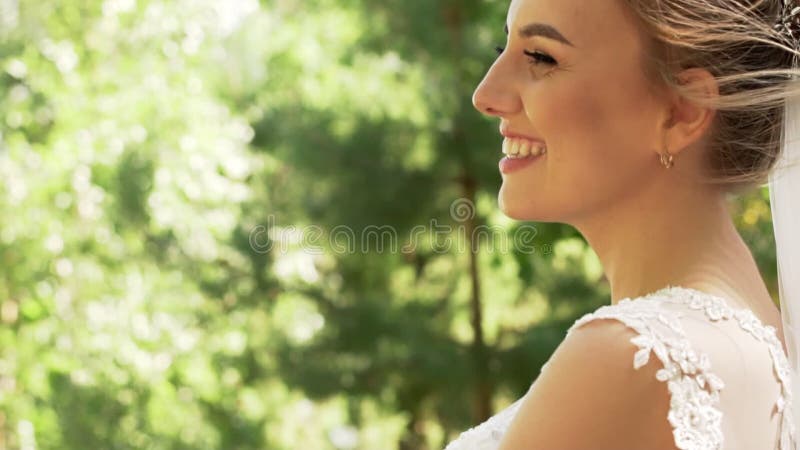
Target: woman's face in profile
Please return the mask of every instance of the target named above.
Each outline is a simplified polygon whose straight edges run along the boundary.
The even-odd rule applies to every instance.
[[[645,189],[660,168],[658,153],[662,151],[659,130],[665,118],[643,70],[644,37],[639,33],[634,17],[621,0],[512,0],[507,17],[507,40],[501,53],[475,91],[472,102],[481,113],[499,117],[501,132],[542,140],[547,148],[547,153],[518,170],[503,175],[503,183],[499,196],[500,207],[507,216],[521,220],[573,223],[586,220],[596,213],[624,206],[637,190]],[[503,156],[499,139],[496,151],[499,159]],[[634,205],[641,209],[659,205]]]

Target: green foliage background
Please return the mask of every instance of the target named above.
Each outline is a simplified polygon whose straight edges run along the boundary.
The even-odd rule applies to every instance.
[[[608,301],[608,289],[596,256],[572,228],[556,224],[534,224],[536,253],[496,247],[530,225],[509,220],[497,211],[497,125],[472,109],[470,97],[502,40],[506,1],[483,0],[261,0],[60,0],[0,0],[0,305],[0,449],[436,449],[523,394],[571,324],[580,315]],[[775,287],[774,252],[766,190],[738,199],[737,221],[771,286]],[[404,251],[344,251],[330,238],[343,229],[360,233],[367,227],[391,226]],[[455,228],[445,239],[482,226],[501,231],[474,248],[442,248],[436,239],[424,238],[407,247],[413,228],[436,223]],[[459,199],[475,204],[474,215],[456,220],[450,208]],[[308,231],[322,238],[309,250]]]

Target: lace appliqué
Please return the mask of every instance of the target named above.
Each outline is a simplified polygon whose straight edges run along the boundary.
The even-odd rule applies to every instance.
[[[774,364],[775,373],[781,385],[781,393],[776,402],[777,413],[782,413],[779,446],[779,450],[794,450],[796,445],[796,433],[792,410],[793,401],[790,380],[790,370],[789,363],[777,334],[777,330],[772,326],[765,326],[750,309],[732,309],[723,299],[703,292],[677,286],[669,286],[653,294],[654,295],[665,293],[676,299],[680,299],[691,308],[698,310],[703,309],[708,317],[713,321],[735,318],[741,327],[760,341],[766,342]]]
[[[635,300],[623,299],[615,305],[607,305],[578,319],[569,330],[594,319],[606,318],[619,320],[638,333],[631,341],[638,349],[634,356],[633,367],[638,369],[647,364],[651,353],[655,354],[664,366],[655,373],[658,380],[667,383],[670,394],[670,409],[667,418],[673,429],[676,446],[680,449],[721,449],[723,444],[722,414],[717,407],[720,392],[724,384],[711,370],[709,358],[706,354],[698,354],[692,349],[679,320],[683,316],[678,312],[670,311],[665,313],[659,306],[661,302],[678,302],[697,310],[703,310],[711,320],[736,319],[740,326],[758,339],[767,343],[773,360],[776,375],[781,384],[781,394],[776,402],[777,411],[782,414],[779,446],[779,450],[795,450],[795,426],[792,415],[792,392],[790,388],[789,363],[773,326],[764,326],[751,310],[734,310],[723,299],[704,292],[678,286],[668,286],[660,290]],[[444,450],[496,450],[524,397],[483,423],[464,432]],[[665,325],[674,335],[660,331]]]
[[[514,417],[524,397],[522,397],[495,415],[491,417],[484,422],[463,432],[453,441],[448,444],[444,450],[496,450],[499,446],[501,440]]]
[[[710,371],[711,364],[707,354],[697,354],[690,346],[678,318],[660,311],[656,304],[643,297],[634,301],[625,298],[614,305],[606,305],[578,319],[569,331],[594,319],[616,319],[633,329],[639,334],[630,340],[640,349],[634,355],[633,367],[637,370],[648,363],[651,353],[655,354],[664,366],[655,373],[658,380],[666,383],[670,394],[670,408],[667,418],[672,427],[676,446],[681,450],[722,449],[723,437],[721,425],[722,414],[716,406],[719,400],[719,393],[725,383]],[[674,336],[669,336],[657,329],[656,322],[664,325],[674,332]]]

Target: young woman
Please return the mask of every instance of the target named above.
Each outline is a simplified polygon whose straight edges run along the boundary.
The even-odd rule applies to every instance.
[[[500,119],[503,182],[498,201],[505,214],[517,220],[569,223],[581,232],[601,259],[612,290],[611,303],[577,320],[525,395],[486,422],[461,434],[446,450],[687,449],[796,449],[791,382],[781,315],[772,300],[751,253],[734,226],[728,206],[729,196],[764,184],[780,155],[786,100],[800,95],[796,80],[800,11],[796,0],[512,0],[507,14],[507,43],[473,95],[473,103],[480,112]]]

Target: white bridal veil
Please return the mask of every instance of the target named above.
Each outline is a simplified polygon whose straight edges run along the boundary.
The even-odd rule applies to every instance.
[[[796,430],[800,431],[800,356],[798,348],[800,337],[800,97],[796,96],[786,101],[783,129],[782,152],[776,167],[769,179],[772,218],[775,237],[782,322],[790,368],[790,377],[793,401],[792,410]],[[798,58],[794,58],[794,67],[799,67]],[[800,82],[799,78],[794,78],[795,82]]]

